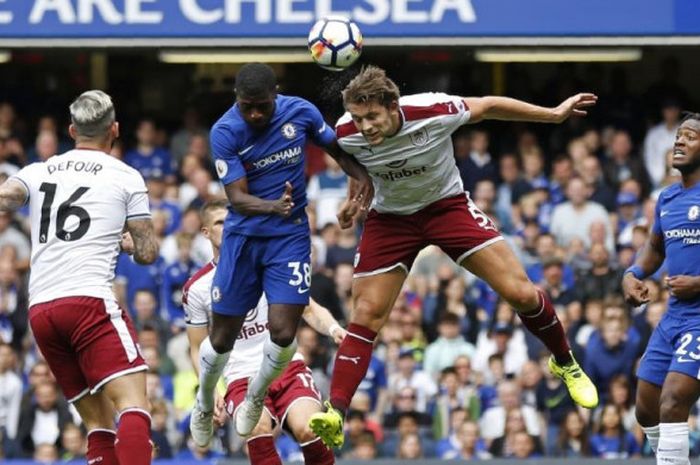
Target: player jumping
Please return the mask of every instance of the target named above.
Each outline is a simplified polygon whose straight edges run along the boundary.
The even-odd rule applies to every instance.
[[[274,425],[278,424],[285,428],[300,445],[307,465],[333,465],[334,455],[308,427],[308,421],[313,413],[322,411],[320,395],[316,389],[310,371],[304,363],[302,355],[297,352],[288,366],[278,379],[271,384],[265,400],[265,408],[258,423],[247,440],[250,461],[252,465],[281,465],[281,459],[276,450],[272,433]],[[223,200],[207,203],[202,209],[202,233],[210,240],[214,253],[214,259],[193,275],[184,287],[183,298],[191,357],[197,373],[199,373],[199,345],[208,335],[211,310],[211,285],[219,256],[224,221],[227,213],[228,201]],[[268,305],[264,295],[256,307],[249,311],[237,341],[224,370],[227,387],[225,406],[229,415],[234,415],[244,399],[249,378],[255,374],[262,362],[264,344],[267,336]],[[346,334],[329,312],[312,300],[303,315],[306,321],[317,331],[330,335],[338,344]]]
[[[212,330],[200,347],[200,384],[190,423],[193,439],[200,446],[208,445],[213,431],[214,387],[222,372],[249,310],[255,307],[264,291],[269,303],[269,335],[264,344],[264,354],[257,372],[250,381],[244,403],[236,410],[235,427],[240,436],[249,436],[259,421],[268,385],[286,368],[296,351],[295,336],[299,319],[308,303],[311,276],[310,259],[310,233],[305,208],[304,147],[309,139],[322,146],[335,158],[346,173],[358,180],[359,187],[352,197],[368,204],[373,194],[372,183],[365,170],[356,160],[339,149],[332,129],[325,124],[318,109],[304,99],[276,94],[276,75],[268,65],[253,63],[243,66],[236,77],[236,103],[220,118],[211,130],[211,145],[217,171],[231,205],[224,227],[220,258],[212,282]]]
[[[418,252],[429,244],[437,245],[456,262],[485,281],[516,309],[524,325],[546,345],[553,354],[548,365],[553,373],[563,379],[573,400],[583,407],[594,408],[599,402],[595,387],[572,356],[563,328],[548,297],[527,278],[522,266],[488,217],[478,209],[465,192],[454,158],[451,134],[464,124],[489,119],[551,123],[560,123],[572,115],[586,115],[586,108],[596,104],[597,98],[594,94],[579,94],[569,98],[555,108],[546,108],[503,97],[464,98],[438,93],[426,93],[400,97],[398,87],[379,67],[370,66],[363,69],[348,85],[343,92],[344,105],[347,111],[338,122],[336,129],[339,145],[366,167],[374,182],[376,194],[372,208],[367,217],[356,257],[352,294],[354,303],[347,335],[337,353],[332,378],[328,411],[312,417],[311,427],[329,446],[340,447],[343,442],[343,419],[351,399],[368,368],[375,337],[384,324]],[[357,202],[349,201],[340,209],[339,218],[343,227],[351,225],[359,209]]]
[[[634,265],[625,271],[622,283],[624,295],[628,303],[638,306],[649,301],[648,290],[642,280],[656,272],[665,261],[668,273],[665,283],[670,291],[668,310],[652,334],[638,369],[637,376],[639,380],[636,399],[636,416],[646,435],[660,465],[689,465],[689,414],[700,394],[700,258],[700,229],[697,224],[700,216],[700,113],[691,113],[684,118],[676,134],[672,165],[682,173],[681,182],[669,186],[660,193],[656,207],[654,223],[648,239]]]
[[[88,432],[87,461],[104,465],[144,465],[151,463],[150,425],[151,421],[146,393],[146,365],[139,352],[132,323],[127,315],[118,305],[111,289],[119,247],[132,252],[138,264],[154,263],[158,253],[144,180],[137,171],[109,155],[113,142],[120,135],[111,98],[99,90],[84,92],[70,105],[71,123],[69,131],[76,144],[74,150],[25,167],[0,187],[0,210],[15,210],[30,201],[32,251],[29,290],[30,307],[29,320],[35,338],[66,398],[77,408]],[[115,434],[115,412],[118,416],[118,427]],[[121,235],[125,225],[130,234]]]

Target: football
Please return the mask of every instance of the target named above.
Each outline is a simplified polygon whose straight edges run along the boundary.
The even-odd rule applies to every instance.
[[[362,47],[362,34],[357,24],[346,18],[338,16],[329,16],[318,21],[312,26],[308,38],[308,46],[314,61],[325,69],[333,71],[340,71],[352,65],[361,55]]]

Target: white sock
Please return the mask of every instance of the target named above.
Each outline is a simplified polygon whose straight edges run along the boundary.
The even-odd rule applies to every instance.
[[[650,427],[641,427],[646,436],[652,450],[655,455],[658,448],[660,431],[660,428],[658,424]]]
[[[296,338],[288,347],[282,347],[272,342],[269,335],[264,344],[263,359],[261,366],[256,375],[252,378],[248,387],[248,395],[259,398],[265,395],[269,386],[286,368],[296,351],[297,345]]]
[[[200,362],[199,387],[197,395],[197,399],[200,409],[206,412],[212,411],[214,407],[214,390],[217,383],[229,358],[230,351],[223,354],[217,353],[212,346],[209,336],[200,344]]]
[[[657,461],[657,465],[689,465],[689,428],[687,422],[681,423],[660,423],[659,428],[659,441],[656,455]]]

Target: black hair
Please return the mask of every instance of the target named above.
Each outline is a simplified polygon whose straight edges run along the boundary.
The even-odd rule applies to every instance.
[[[697,112],[693,112],[685,111],[681,114],[683,115],[681,122],[682,123],[688,120],[696,120],[696,121],[700,122],[700,113]]]
[[[235,85],[236,94],[251,97],[266,96],[271,93],[275,92],[277,84],[277,79],[274,70],[268,65],[261,63],[250,63],[245,65],[241,68],[236,76]]]

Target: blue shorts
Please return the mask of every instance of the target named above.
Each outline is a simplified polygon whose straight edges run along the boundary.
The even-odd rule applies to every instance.
[[[263,291],[270,304],[283,304],[308,305],[311,280],[310,253],[310,238],[308,233],[285,236],[265,237],[247,236],[224,231],[221,246],[219,262],[216,269],[211,289],[212,311],[216,313],[233,316],[243,316],[250,310],[256,307]]]
[[[648,343],[647,348],[640,361],[637,373],[638,378],[658,386],[662,386],[669,371],[677,372],[685,374],[693,378],[700,379],[700,315],[696,318],[679,318],[671,315],[670,310],[665,313],[657,327],[654,331]]]

